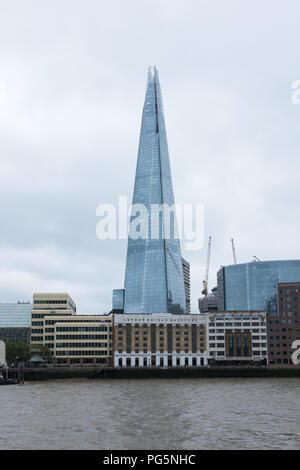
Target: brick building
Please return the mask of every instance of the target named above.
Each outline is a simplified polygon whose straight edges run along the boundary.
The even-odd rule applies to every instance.
[[[277,287],[277,311],[274,315],[268,314],[267,319],[268,350],[269,360],[269,364],[292,364],[291,357],[294,350],[292,347],[294,340],[300,340],[300,326],[299,322],[300,314],[300,282],[293,283],[279,283]]]
[[[191,314],[177,315],[165,313],[156,313],[152,314],[114,314],[114,367],[156,367],[203,366],[207,365],[206,349],[205,320],[203,316]]]

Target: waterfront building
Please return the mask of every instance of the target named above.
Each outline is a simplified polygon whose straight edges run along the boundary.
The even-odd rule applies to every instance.
[[[282,260],[278,261],[255,261],[248,263],[230,265],[223,267],[219,270],[217,275],[218,291],[218,311],[229,311],[242,310],[246,311],[253,310],[262,310],[266,311],[274,305],[276,305],[277,287],[277,283],[296,282],[300,282],[300,260]]]
[[[100,364],[107,365],[111,364],[112,354],[112,315],[77,315],[75,303],[68,294],[34,294],[33,299],[33,308],[31,314],[31,347],[38,346],[42,344],[48,347],[53,357],[54,364],[63,364],[67,365],[74,364],[82,365],[95,364]]]
[[[164,313],[155,313],[151,314],[114,314],[114,367],[162,367],[203,366],[207,365],[205,323],[205,319],[202,315],[192,314],[175,315]]]
[[[32,304],[29,302],[22,302],[20,301],[16,303],[0,303],[0,340],[7,342],[9,341],[16,342],[20,341],[29,344],[30,342],[30,317],[32,308]]]
[[[209,362],[222,364],[251,363],[262,363],[267,364],[268,359],[266,321],[266,313],[261,311],[253,312],[238,311],[236,312],[224,312],[210,313],[206,314],[206,328]]]
[[[174,198],[166,132],[162,98],[158,74],[156,67],[149,67],[147,86],[143,112],[133,197],[133,205],[147,209],[147,213],[141,210],[137,213],[132,213],[131,222],[138,218],[138,225],[141,236],[137,237],[135,232],[139,229],[132,223],[129,231],[125,277],[125,298],[124,313],[139,313],[165,312],[182,314],[186,312],[186,301],[180,242],[177,236],[176,216],[174,210]],[[155,213],[153,205],[161,209]]]
[[[185,304],[186,308],[186,313],[191,313],[191,297],[190,278],[190,263],[183,258],[182,259],[182,263],[184,280],[185,296],[185,300],[186,300]]]
[[[300,340],[300,282],[294,283],[279,283],[277,287],[277,309],[274,315],[274,311],[273,311],[267,315],[268,354],[270,364],[292,364],[292,355],[294,351],[292,347],[295,340]]]

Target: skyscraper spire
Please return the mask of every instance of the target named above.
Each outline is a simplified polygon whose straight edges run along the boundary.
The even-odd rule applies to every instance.
[[[157,68],[149,66],[146,92],[143,112],[133,198],[133,205],[141,204],[147,209],[147,213],[139,214],[139,225],[146,227],[146,237],[137,237],[129,231],[125,277],[125,313],[149,313],[156,312],[185,313],[185,294],[180,244],[176,236],[176,217],[174,211],[174,198],[163,108],[161,92]],[[153,205],[161,207],[160,213],[154,212]],[[153,234],[153,224],[157,227],[157,231]],[[137,214],[132,214],[133,221]]]

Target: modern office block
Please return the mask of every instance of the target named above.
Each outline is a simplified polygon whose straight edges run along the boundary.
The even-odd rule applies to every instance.
[[[115,289],[113,290],[112,303],[112,312],[110,313],[123,313],[124,311],[125,290],[126,289]]]
[[[251,310],[262,310],[267,311],[270,306],[276,305],[277,291],[277,284],[284,282],[300,282],[300,260],[282,260],[278,261],[255,261],[248,263],[225,266],[220,269],[217,276],[218,286],[218,311]]]
[[[19,302],[17,303],[0,303],[0,340],[7,342],[9,341],[16,342],[20,341],[29,344],[30,342],[30,317],[32,308],[32,304],[29,302]]]
[[[76,307],[75,303],[70,296],[66,293],[38,293],[33,295],[33,309],[44,310],[67,310],[71,314],[76,314]]]
[[[110,365],[112,357],[112,315],[77,315],[75,303],[68,294],[34,294],[34,301],[31,316],[31,346],[34,348],[42,344],[48,347],[52,355],[54,364],[68,365],[72,364],[84,365],[95,364]]]

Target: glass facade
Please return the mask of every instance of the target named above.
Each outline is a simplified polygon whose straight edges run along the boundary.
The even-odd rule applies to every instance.
[[[284,282],[300,282],[300,260],[283,260],[279,261],[261,261],[232,265],[224,267],[218,272],[218,309],[223,311],[246,310],[264,310],[270,313],[275,312],[277,307],[277,284]]]
[[[123,289],[114,289],[113,292],[112,305],[113,311],[124,311],[124,300],[125,290]]]
[[[148,74],[148,80],[143,112],[133,198],[133,204],[143,204],[147,209],[147,214],[141,212],[131,216],[131,223],[138,217],[139,223],[136,231],[141,230],[141,237],[133,236],[132,227],[129,232],[125,276],[125,313],[151,313],[155,312],[184,313],[186,309],[185,304],[185,294],[180,242],[175,236],[176,232],[176,216],[171,210],[170,223],[170,236],[166,237],[166,229],[169,218],[167,207],[172,208],[174,204],[174,199],[162,99],[157,69],[150,67]],[[166,206],[158,213],[150,210],[153,204]],[[151,228],[156,224],[157,229],[154,237]],[[142,227],[146,227],[146,237],[142,235]]]
[[[15,342],[20,341],[24,342],[29,344],[30,340],[30,320],[32,307],[32,303],[0,303],[0,340],[3,340],[4,342],[11,341]]]
[[[32,303],[0,303],[0,328],[30,328],[30,320],[32,307]]]

